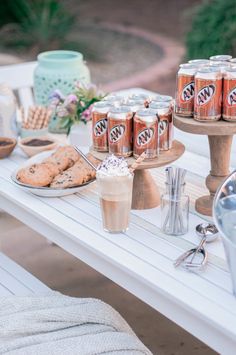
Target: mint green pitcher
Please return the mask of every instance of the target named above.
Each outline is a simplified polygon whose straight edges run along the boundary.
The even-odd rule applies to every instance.
[[[34,75],[34,91],[36,104],[41,105],[48,105],[50,95],[57,89],[61,91],[65,96],[73,91],[74,91],[74,83],[77,81],[81,82],[85,84],[90,83],[90,72],[83,59],[83,55],[80,53],[75,51],[59,50],[51,51],[44,52],[38,55],[38,65],[35,70]],[[49,126],[50,131],[56,133],[64,133],[64,130],[61,129],[59,121],[57,117],[53,117]]]

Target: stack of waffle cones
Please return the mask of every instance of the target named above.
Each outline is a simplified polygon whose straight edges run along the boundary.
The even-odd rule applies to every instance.
[[[51,110],[45,107],[39,106],[29,107],[27,114],[25,114],[25,112],[24,108],[21,108],[21,110],[22,128],[27,129],[35,130],[47,128],[49,123],[50,118],[52,113]]]

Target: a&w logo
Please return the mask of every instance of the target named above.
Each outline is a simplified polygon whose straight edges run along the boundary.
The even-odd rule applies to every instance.
[[[184,86],[184,87],[181,94],[181,100],[186,102],[187,101],[191,100],[194,96],[194,82],[191,82]]]
[[[125,126],[121,124],[122,125],[117,125],[112,128],[110,132],[110,142],[115,143],[124,135],[125,130]]]
[[[165,131],[168,125],[168,121],[166,120],[162,120],[164,121],[160,121],[159,124],[159,136],[161,136]]]
[[[209,85],[204,87],[198,92],[197,97],[197,104],[201,106],[209,102],[213,96],[215,92],[215,85],[211,84]]]
[[[236,105],[236,87],[232,89],[229,93],[227,97],[227,101],[228,105]]]
[[[152,128],[147,128],[143,130],[138,134],[138,135],[136,139],[136,142],[138,146],[143,146],[149,143],[153,137],[154,135],[154,129]]]
[[[94,136],[99,137],[103,135],[105,132],[106,134],[107,128],[107,118],[103,118],[105,119],[102,119],[96,122],[95,126],[94,127]]]

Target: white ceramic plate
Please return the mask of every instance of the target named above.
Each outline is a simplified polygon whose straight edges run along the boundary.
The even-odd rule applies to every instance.
[[[72,194],[79,192],[83,189],[89,184],[95,181],[95,179],[94,179],[79,186],[67,188],[62,189],[62,188],[37,187],[36,187],[19,182],[16,177],[19,170],[18,168],[17,170],[12,173],[11,178],[14,183],[18,186],[26,191],[30,192],[35,195],[45,197],[60,197]],[[39,163],[43,160],[51,155],[54,151],[46,151],[41,153],[34,156],[26,161],[20,168],[20,169],[26,167],[35,163]]]

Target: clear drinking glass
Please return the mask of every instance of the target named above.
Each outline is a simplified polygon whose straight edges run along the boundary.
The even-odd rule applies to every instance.
[[[176,193],[172,193],[170,185],[166,184],[166,193],[161,196],[161,227],[162,231],[166,234],[172,235],[176,235],[176,236],[185,234],[188,232],[189,222],[189,196],[184,193],[185,184],[181,184],[180,191]]]
[[[114,233],[125,232],[129,226],[130,214],[132,199],[133,179],[133,175],[131,174],[123,176],[113,176],[109,175],[97,174],[97,183],[100,200],[100,204],[102,212],[103,227],[106,232]]]

